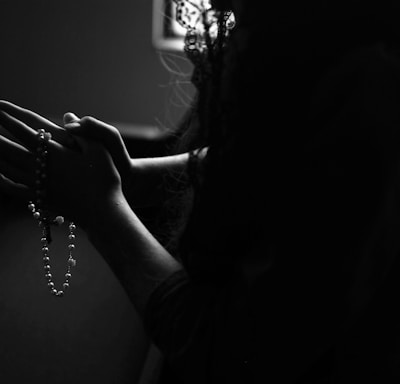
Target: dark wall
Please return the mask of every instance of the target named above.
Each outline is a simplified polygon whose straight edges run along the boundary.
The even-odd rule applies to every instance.
[[[174,124],[180,115],[181,108],[168,101],[174,90],[171,86],[171,73],[161,62],[172,55],[156,50],[152,43],[152,0],[84,0],[53,1],[49,0],[0,0],[0,47],[1,51],[0,70],[0,97],[27,107],[47,116],[57,118],[67,111],[73,111],[80,115],[92,115],[110,122],[140,125]],[[181,59],[182,55],[173,54],[176,63],[187,71],[188,63]]]
[[[77,265],[72,274],[70,289],[62,299],[50,295],[44,276],[40,239],[40,231],[31,215],[7,203],[5,199],[0,197],[0,255],[1,259],[0,276],[0,382],[20,384],[30,383],[85,384],[135,383],[141,371],[149,344],[140,320],[120,285],[106,264],[87,240],[85,234],[78,230],[76,255]],[[57,287],[61,288],[65,273],[68,254],[66,247],[67,228],[63,227],[54,232],[55,239],[50,249],[53,276]]]

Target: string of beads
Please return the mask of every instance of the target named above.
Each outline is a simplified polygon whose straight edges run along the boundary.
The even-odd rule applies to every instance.
[[[74,223],[70,222],[68,227],[69,231],[68,238],[68,253],[67,270],[65,274],[65,279],[61,289],[56,289],[51,272],[49,246],[52,241],[50,227],[52,225],[62,225],[65,219],[61,216],[57,216],[52,220],[48,217],[50,216],[45,206],[44,200],[46,196],[47,166],[47,156],[48,152],[47,148],[49,140],[51,140],[51,134],[40,128],[37,133],[38,143],[36,154],[36,202],[30,201],[27,207],[32,213],[34,219],[38,221],[39,226],[41,229],[41,247],[45,276],[49,290],[55,297],[63,297],[66,290],[69,288],[72,268],[76,266],[76,261],[73,257],[73,252],[75,249],[75,241],[76,237],[75,233],[76,227]]]

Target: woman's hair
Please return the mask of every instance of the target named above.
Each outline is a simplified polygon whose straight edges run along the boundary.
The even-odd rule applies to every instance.
[[[397,23],[400,6],[390,0],[376,1],[374,6],[358,0],[324,1],[311,0],[305,4],[294,1],[285,2],[243,1],[243,13],[239,22],[214,62],[216,70],[205,85],[200,88],[187,120],[191,122],[187,127],[195,127],[192,144],[210,146],[207,157],[207,165],[204,169],[206,181],[196,189],[190,215],[178,233],[183,233],[181,253],[189,264],[196,259],[189,256],[194,249],[213,260],[215,268],[223,270],[226,260],[220,257],[214,258],[214,254],[235,256],[245,249],[254,237],[260,236],[260,231],[273,237],[278,222],[283,220],[280,209],[295,191],[291,190],[289,178],[296,161],[293,156],[318,127],[313,127],[308,115],[310,99],[322,76],[337,64],[343,56],[362,47],[382,42],[386,44],[396,46],[399,40]],[[199,266],[198,273],[204,272]],[[189,149],[196,145],[189,144]]]

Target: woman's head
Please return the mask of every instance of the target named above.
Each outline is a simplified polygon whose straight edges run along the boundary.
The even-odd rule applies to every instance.
[[[396,0],[374,0],[370,1],[360,0],[310,0],[306,2],[300,2],[297,0],[275,1],[255,0],[210,0],[213,7],[220,10],[232,10],[238,14],[245,14],[247,19],[257,22],[263,19],[263,24],[286,22],[298,24],[302,24],[317,21],[335,21],[378,20],[390,22],[392,21],[397,22],[400,11],[400,2]]]

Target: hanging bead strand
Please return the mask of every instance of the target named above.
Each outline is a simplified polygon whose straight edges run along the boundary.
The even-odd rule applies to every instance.
[[[44,200],[46,196],[47,169],[47,144],[51,138],[51,134],[41,129],[37,132],[38,144],[36,155],[36,189],[35,193],[36,199],[35,204],[33,201],[29,202],[28,207],[32,214],[34,219],[38,221],[39,226],[41,229],[41,243],[42,257],[44,266],[45,278],[49,289],[52,294],[57,297],[63,297],[65,291],[70,287],[71,272],[72,268],[76,266],[76,261],[73,257],[73,253],[75,249],[75,241],[76,237],[75,233],[76,227],[73,222],[69,222],[68,249],[68,254],[67,269],[64,282],[61,289],[56,289],[51,270],[49,250],[49,246],[52,240],[51,236],[50,225],[61,225],[65,222],[63,216],[58,216],[53,220],[49,220],[49,214],[45,207]]]

